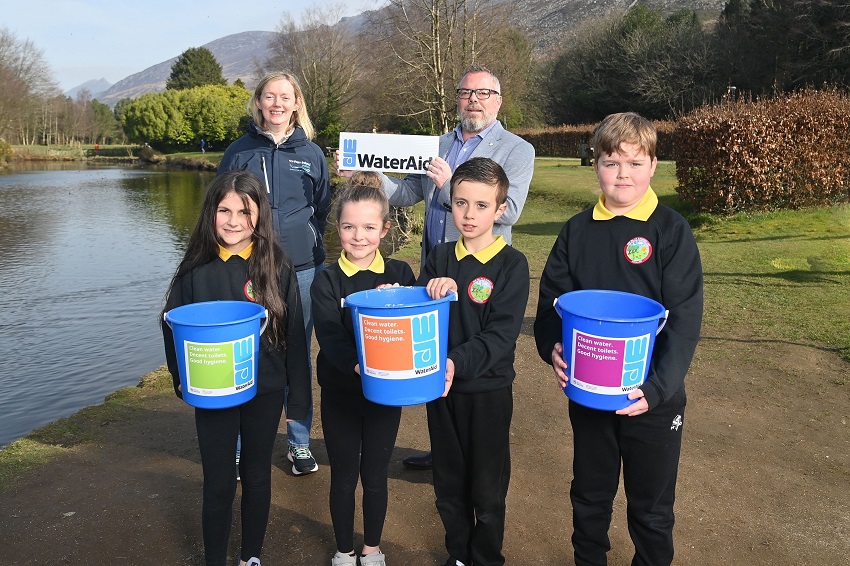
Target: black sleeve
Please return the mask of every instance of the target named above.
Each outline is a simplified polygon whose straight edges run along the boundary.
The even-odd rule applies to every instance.
[[[316,336],[319,346],[327,352],[333,351],[333,355],[324,356],[337,370],[346,374],[354,374],[354,368],[359,363],[357,351],[353,338],[344,327],[343,317],[349,315],[341,305],[342,298],[334,285],[335,274],[329,269],[322,270],[314,281],[311,288],[312,311]]]
[[[180,382],[176,350],[172,329],[165,320],[164,314],[173,309],[193,302],[191,287],[191,273],[187,273],[175,280],[167,298],[165,307],[163,311],[163,317],[160,323],[162,330],[167,367],[172,376],[174,390],[176,395],[182,399],[182,393],[179,388]]]
[[[551,250],[540,279],[537,311],[534,326],[534,334],[538,352],[543,361],[551,365],[551,353],[556,343],[561,342],[562,330],[561,318],[554,309],[554,301],[563,294],[573,290],[574,286],[572,280],[568,260],[568,224],[565,224],[555,242]]]
[[[683,218],[665,237],[662,253],[662,303],[669,312],[667,322],[656,338],[650,370],[645,383],[641,388],[651,409],[666,401],[681,388],[691,363],[700,335],[703,307],[703,274],[699,252],[690,227]]]
[[[416,284],[416,278],[411,267],[406,262],[400,262],[403,264],[402,269],[402,274],[401,279],[398,283],[403,286],[412,286]]]

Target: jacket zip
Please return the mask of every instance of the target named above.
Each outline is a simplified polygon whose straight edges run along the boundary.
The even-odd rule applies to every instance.
[[[264,177],[267,193],[270,193],[270,188],[267,173],[266,167],[265,158],[264,156],[261,156],[261,165]]]

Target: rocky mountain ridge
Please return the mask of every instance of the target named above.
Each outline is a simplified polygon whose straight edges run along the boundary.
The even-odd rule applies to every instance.
[[[574,31],[585,22],[614,13],[623,13],[639,0],[500,0],[512,3],[512,21],[526,32],[533,42],[535,54],[543,59],[556,54],[568,45]],[[276,32],[258,31],[248,31],[224,37],[203,45],[212,52],[222,66],[224,76],[230,84],[239,77],[251,89],[256,82],[257,64],[269,57],[268,44]],[[99,96],[98,100],[112,106],[121,98],[134,98],[146,93],[163,91],[172,66],[177,58],[175,57],[120,80]],[[648,5],[661,8],[669,13],[684,9],[694,10],[707,19],[716,18],[725,4],[725,0],[645,0]],[[365,12],[357,16],[342,19],[341,23],[356,29],[370,13]]]

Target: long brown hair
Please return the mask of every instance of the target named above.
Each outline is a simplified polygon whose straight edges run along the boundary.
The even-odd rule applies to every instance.
[[[189,239],[184,256],[170,282],[166,298],[170,295],[176,280],[193,269],[216,259],[219,255],[219,241],[216,235],[215,222],[218,206],[228,193],[234,192],[240,197],[246,209],[250,208],[251,201],[257,206],[258,216],[252,235],[253,247],[248,263],[248,278],[252,283],[255,301],[268,309],[269,319],[266,334],[273,347],[285,346],[286,339],[285,328],[287,306],[281,294],[280,273],[284,266],[292,269],[289,259],[277,241],[274,230],[270,206],[263,186],[254,174],[240,170],[227,172],[215,178],[208,186],[197,223]]]

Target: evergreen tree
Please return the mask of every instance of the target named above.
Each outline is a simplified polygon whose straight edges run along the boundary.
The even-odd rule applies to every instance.
[[[207,48],[189,48],[180,55],[172,67],[170,76],[166,83],[166,90],[182,90],[194,87],[208,85],[226,85],[227,83],[222,74],[222,68],[214,56]]]

